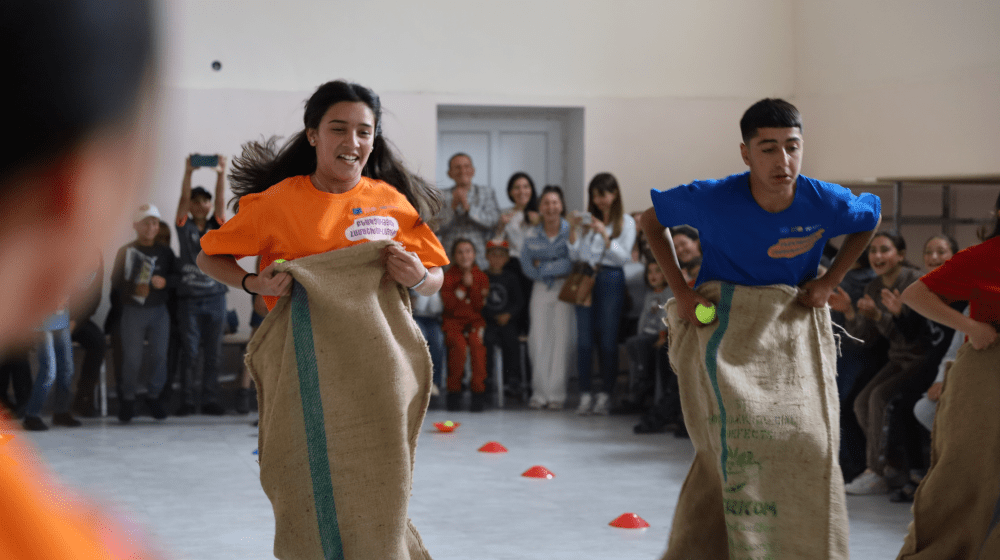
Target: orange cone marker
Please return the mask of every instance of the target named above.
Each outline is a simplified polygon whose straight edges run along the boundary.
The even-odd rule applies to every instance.
[[[544,467],[539,465],[540,466],[534,466],[529,469],[522,474],[523,477],[537,478],[552,479],[556,475]]]
[[[461,425],[460,423],[451,421],[442,422],[436,422],[432,425],[440,432],[448,433],[453,431]]]
[[[478,449],[479,452],[490,453],[504,453],[508,452],[508,449],[498,442],[492,441],[488,442]]]
[[[650,527],[649,523],[636,514],[634,513],[624,513],[609,523],[610,526],[627,529],[641,529]]]

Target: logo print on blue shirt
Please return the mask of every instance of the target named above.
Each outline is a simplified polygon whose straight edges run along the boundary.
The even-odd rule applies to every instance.
[[[352,210],[352,214],[354,215],[358,215],[362,213],[364,211],[360,208],[353,208]]]

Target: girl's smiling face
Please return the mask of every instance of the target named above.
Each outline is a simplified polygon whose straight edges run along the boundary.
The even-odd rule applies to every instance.
[[[522,209],[527,206],[531,199],[532,193],[532,189],[531,185],[527,179],[523,177],[519,177],[512,185],[509,193],[517,209]]]
[[[545,221],[558,221],[561,217],[563,206],[559,196],[553,192],[544,194],[539,202],[539,211]]]
[[[877,274],[881,276],[892,272],[899,268],[905,258],[905,251],[898,251],[890,238],[880,235],[872,240],[869,247],[869,260],[873,271]]]
[[[938,267],[953,256],[951,247],[948,241],[939,237],[936,237],[929,240],[925,245],[923,254],[925,267],[930,271]]]

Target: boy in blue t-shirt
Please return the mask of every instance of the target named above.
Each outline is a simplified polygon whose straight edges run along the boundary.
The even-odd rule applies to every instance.
[[[829,462],[836,469],[836,450],[800,444],[807,441],[828,441],[830,427],[811,423],[782,428],[773,439],[789,446],[785,454],[769,443],[726,427],[779,414],[824,392],[821,381],[833,373],[816,370],[816,364],[835,364],[833,339],[818,339],[813,346],[780,339],[780,332],[795,332],[773,324],[766,330],[774,335],[765,341],[746,341],[747,345],[766,343],[769,363],[779,370],[785,381],[766,380],[760,364],[726,361],[740,355],[741,341],[725,342],[735,323],[738,332],[747,322],[768,321],[802,325],[816,313],[783,312],[771,317],[733,317],[729,309],[737,292],[745,309],[763,309],[767,304],[749,304],[758,286],[760,302],[778,300],[768,285],[788,285],[798,289],[790,307],[826,308],[829,297],[868,244],[880,222],[880,200],[872,194],[854,195],[846,188],[799,175],[803,145],[801,117],[795,107],[780,99],[763,99],[749,108],[741,120],[741,155],[749,171],[719,180],[700,181],[651,194],[653,206],[641,216],[641,227],[675,297],[679,333],[671,329],[671,364],[693,369],[678,370],[685,420],[698,453],[678,500],[677,514],[664,560],[692,557],[721,558],[746,550],[783,550],[776,558],[793,558],[804,534],[819,538],[817,550],[827,549],[831,558],[845,558],[847,513],[842,500],[831,496],[844,491],[831,481],[831,470],[806,466]],[[694,313],[698,304],[712,307],[712,302],[685,282],[668,228],[685,224],[698,229],[702,243],[702,260],[695,286],[711,281],[722,281],[719,314],[725,319],[707,340],[690,332],[702,324]],[[757,518],[758,526],[735,521],[743,512],[747,497],[760,496],[771,505],[780,502],[784,512],[782,520]],[[817,278],[817,270],[827,239],[846,234],[839,253],[825,275]],[[728,474],[740,474],[739,457],[760,467],[738,484],[723,486]],[[796,361],[807,346],[822,356],[809,363]],[[798,468],[802,471],[798,480],[780,480],[781,473]],[[836,402],[822,401],[828,417],[836,417]],[[706,389],[700,374],[712,380],[711,391]],[[757,398],[771,389],[781,390],[767,398]],[[782,492],[805,492],[789,500]],[[727,425],[727,405],[736,419]]]
[[[748,109],[740,122],[743,141],[739,150],[750,171],[715,180],[700,181],[663,191],[651,190],[653,206],[642,215],[641,226],[677,300],[679,317],[699,325],[694,313],[697,304],[712,305],[684,281],[667,227],[686,224],[699,229],[704,250],[696,286],[711,279],[746,286],[785,284],[799,287],[799,303],[812,307],[826,307],[828,298],[866,247],[880,221],[880,199],[868,192],[857,197],[844,187],[799,175],[803,144],[801,119],[795,107],[781,99],[764,99]],[[828,239],[847,233],[840,251],[826,274],[820,278],[815,278],[822,251]]]

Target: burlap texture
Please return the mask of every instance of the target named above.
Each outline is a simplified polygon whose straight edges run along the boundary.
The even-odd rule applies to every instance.
[[[948,371],[934,421],[932,439],[931,467],[916,491],[913,507],[913,520],[898,558],[902,560],[992,560],[1000,558],[1000,419],[997,403],[1000,392],[1000,344],[978,351],[967,342],[958,352],[955,362]]]
[[[696,454],[678,501],[665,560],[810,560],[848,559],[848,526],[842,477],[837,459],[839,447],[839,406],[835,375],[836,352],[828,309],[810,309],[796,303],[796,290],[788,286],[746,287],[708,281],[697,290],[717,306],[718,322],[705,328],[679,320],[674,299],[667,304],[671,363],[678,376],[684,417]]]
[[[272,503],[276,522],[274,556],[287,560],[330,558],[403,560],[431,558],[407,516],[417,438],[429,402],[432,366],[426,344],[410,312],[408,292],[396,284],[382,285],[381,251],[390,241],[372,242],[282,263],[275,269],[291,273],[300,292],[280,299],[248,345],[246,361],[257,387],[260,411],[259,446],[261,484]],[[311,337],[312,355],[302,341]],[[311,386],[308,371],[314,358]]]

